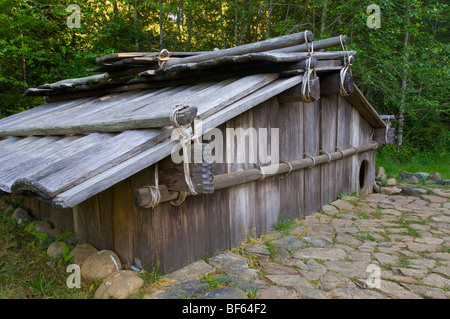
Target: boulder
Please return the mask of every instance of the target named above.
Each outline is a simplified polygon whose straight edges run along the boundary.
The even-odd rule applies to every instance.
[[[12,219],[16,220],[17,224],[19,224],[19,225],[30,220],[31,220],[31,218],[26,210],[20,207],[19,207],[17,208],[16,208],[11,216]]]
[[[432,174],[431,174],[429,178],[431,180],[435,181],[442,180],[443,178],[441,174],[437,172],[436,172]]]
[[[377,169],[376,167],[375,174],[375,179],[381,180],[384,181],[386,180],[386,176],[385,169],[382,167],[378,167]]]
[[[47,221],[35,221],[33,226],[33,230],[36,231],[44,233],[48,235],[49,235],[52,229],[52,228],[51,224]]]
[[[54,242],[48,247],[47,251],[47,255],[54,259],[58,260],[64,257],[63,246],[64,245],[60,242]]]
[[[71,263],[79,265],[81,267],[84,261],[90,256],[98,252],[98,250],[93,246],[89,244],[80,244],[73,248],[70,252],[71,257],[72,255]]]
[[[397,182],[395,178],[391,178],[387,180],[387,186],[396,186],[397,184]]]
[[[419,196],[427,193],[427,191],[426,190],[422,188],[408,187],[402,187],[402,192],[400,192],[404,195],[411,196]]]
[[[107,250],[103,250],[98,252],[87,257],[82,264],[81,268],[81,272],[82,278],[89,282],[93,282],[97,279],[103,279],[114,272],[122,270],[122,266],[119,258],[113,251]]]
[[[407,180],[412,177],[416,177],[419,180],[423,180],[427,179],[430,175],[431,174],[421,172],[417,173],[402,172],[399,177],[403,180]]]
[[[121,270],[112,273],[106,277],[104,282],[100,285],[95,294],[95,299],[127,299],[134,293],[142,287],[144,283],[143,279],[138,276],[135,272],[128,270]]]
[[[401,193],[402,191],[402,189],[395,187],[381,187],[380,192],[382,194],[392,195]]]

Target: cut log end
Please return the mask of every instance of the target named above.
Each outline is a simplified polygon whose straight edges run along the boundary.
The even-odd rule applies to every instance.
[[[309,80],[309,90],[306,91],[305,96],[302,96],[303,100],[305,103],[309,103],[314,102],[320,99],[320,81],[318,77],[314,77]]]
[[[183,109],[178,112],[176,117],[178,122],[180,125],[184,125],[192,123],[197,115],[198,111],[197,107],[193,106],[189,106],[189,107]]]

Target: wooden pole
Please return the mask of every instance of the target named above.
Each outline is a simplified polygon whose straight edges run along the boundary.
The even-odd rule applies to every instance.
[[[258,42],[239,46],[222,50],[209,52],[204,54],[188,57],[182,59],[167,61],[164,65],[164,67],[168,67],[183,63],[196,63],[225,56],[240,55],[259,52],[268,51],[305,43],[305,37],[309,43],[313,41],[313,35],[311,31],[307,31]]]
[[[123,118],[115,118],[103,121],[89,122],[82,122],[59,125],[49,125],[37,123],[37,124],[21,127],[17,127],[5,129],[0,129],[0,137],[9,136],[21,136],[44,135],[60,135],[79,134],[96,133],[119,132],[129,130],[141,129],[158,128],[166,126],[172,126],[170,119],[171,109],[157,114],[148,114],[136,116],[132,116]],[[190,124],[195,118],[198,111],[196,107],[190,106],[179,111],[176,117],[179,124],[184,125]]]
[[[324,39],[322,40],[318,40],[313,42],[313,47],[314,51],[321,49],[324,49],[339,46],[341,45],[340,38],[341,37],[333,37],[331,38]],[[271,50],[267,52],[270,52],[284,53],[297,52],[307,52],[308,48],[306,44],[299,44],[301,45],[296,45],[279,49]],[[348,40],[347,36],[343,35],[342,37],[344,45],[348,44]],[[308,43],[309,48],[311,47],[311,43],[309,40]]]
[[[353,147],[343,150],[325,154],[311,158],[306,158],[289,162],[289,164],[285,163],[276,164],[266,168],[265,178],[277,176],[301,169],[305,169],[337,160],[374,149],[377,147],[377,143],[369,143]],[[218,175],[214,176],[214,190],[218,190],[260,180],[263,176],[259,169],[248,169],[248,170],[232,172],[232,173]],[[179,194],[176,192],[168,192],[165,194],[161,193],[161,198],[160,203],[175,200],[178,198]],[[145,188],[138,189],[136,193],[147,198],[150,196],[149,191]],[[141,201],[136,201],[137,204]],[[189,192],[188,195],[192,195]]]

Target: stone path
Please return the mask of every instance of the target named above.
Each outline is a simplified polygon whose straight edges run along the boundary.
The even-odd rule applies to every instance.
[[[162,283],[145,297],[159,299],[185,298],[200,299],[250,298],[269,299],[279,298],[284,299],[298,298],[319,299],[325,298],[344,299],[394,298],[399,299],[433,298],[444,299],[450,298],[450,218],[449,191],[440,191],[430,195],[411,196],[379,194],[373,194],[363,198],[347,196],[323,207],[322,211],[311,215],[295,223],[294,227],[285,232],[274,231],[259,238],[253,238],[232,250],[208,259],[199,261],[163,277]],[[380,273],[380,281],[371,278]]]

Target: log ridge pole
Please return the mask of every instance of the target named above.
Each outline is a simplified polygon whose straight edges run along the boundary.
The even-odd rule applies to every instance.
[[[266,167],[262,167],[262,170],[266,169],[267,173],[264,174],[264,178],[267,178],[285,174],[297,170],[311,168],[318,165],[339,160],[360,153],[375,149],[378,147],[378,143],[368,143],[342,150],[338,150],[330,153],[320,152],[325,154],[314,157],[308,157],[303,159],[286,162],[281,163]],[[232,173],[218,175],[214,176],[214,190],[219,190],[239,185],[250,182],[261,180],[262,176],[262,173],[260,169],[248,169],[248,170],[232,172]],[[161,194],[161,198],[160,203],[175,200],[179,197],[178,192],[172,192],[168,191]],[[136,191],[141,197],[143,192],[145,192],[145,187]],[[139,207],[143,207],[147,204],[140,201],[136,201]],[[278,170],[273,169],[277,166]]]

